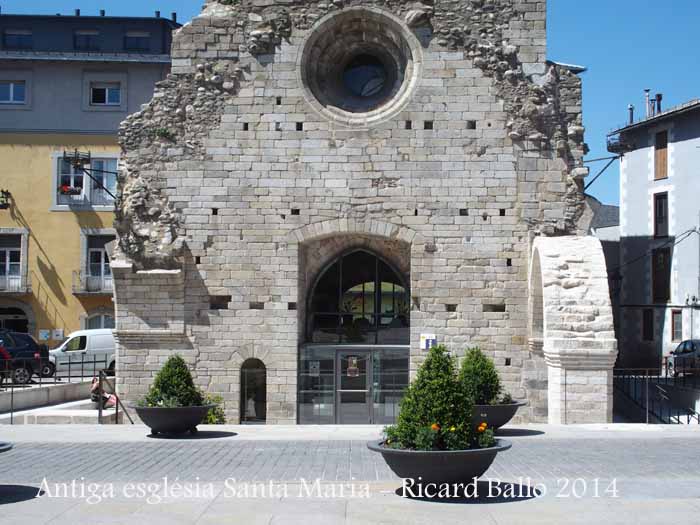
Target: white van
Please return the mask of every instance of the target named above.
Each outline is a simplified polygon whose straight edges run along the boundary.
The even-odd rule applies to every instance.
[[[92,329],[90,330],[82,330],[71,333],[66,340],[58,347],[50,351],[49,355],[51,362],[55,365],[57,373],[64,373],[70,369],[71,376],[76,375],[95,376],[98,370],[105,369],[114,370],[115,362],[115,342],[112,329]]]

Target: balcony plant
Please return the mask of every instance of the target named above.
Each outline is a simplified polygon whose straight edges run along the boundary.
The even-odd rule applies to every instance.
[[[216,408],[217,404],[206,404],[206,398],[194,384],[191,374],[183,358],[178,355],[170,356],[155,378],[147,394],[134,407],[138,415],[145,424],[151,428],[152,434],[196,432],[198,426],[212,409]]]
[[[75,187],[67,185],[62,185],[59,187],[59,191],[61,195],[81,195],[82,193],[82,188],[80,187]]]
[[[511,447],[509,442],[495,439],[492,429],[482,422],[474,425],[472,421],[472,400],[466,393],[458,379],[455,361],[443,345],[432,348],[408,389],[401,403],[399,416],[396,424],[385,428],[384,437],[381,441],[367,443],[370,450],[381,453],[388,465],[399,477],[412,479],[416,483],[450,483],[469,482],[485,473],[498,453]]]
[[[485,421],[489,427],[495,430],[506,424],[515,414],[518,408],[526,404],[521,402],[514,402],[511,395],[503,392],[502,386],[498,372],[493,361],[482,352],[480,348],[476,347],[468,349],[461,366],[459,373],[459,381],[465,394],[474,400],[474,406],[472,420],[475,425]]]

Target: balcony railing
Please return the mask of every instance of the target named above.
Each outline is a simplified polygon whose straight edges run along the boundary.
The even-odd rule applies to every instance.
[[[63,205],[80,207],[99,206],[114,206],[114,200],[105,190],[93,189],[88,197],[86,193],[78,194],[62,193],[60,189],[57,194],[57,205]]]
[[[0,276],[0,295],[14,294],[18,295],[31,293],[31,284],[29,274],[24,275],[12,276]]]
[[[93,276],[80,271],[73,272],[73,293],[78,295],[95,294],[93,295],[107,294],[111,295],[113,290],[113,281],[111,276]]]

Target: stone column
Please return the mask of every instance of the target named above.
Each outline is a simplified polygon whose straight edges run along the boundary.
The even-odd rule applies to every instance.
[[[617,354],[617,345],[614,339],[550,339],[545,341],[544,354],[548,369],[548,424],[611,423],[613,408],[613,368]]]

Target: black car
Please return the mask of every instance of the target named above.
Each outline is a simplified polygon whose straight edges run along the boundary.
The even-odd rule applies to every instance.
[[[40,344],[29,334],[0,330],[0,346],[4,351],[0,352],[0,372],[3,378],[10,377],[15,384],[28,384],[34,374],[46,377],[53,375],[53,365],[49,359],[48,346]]]
[[[680,343],[667,359],[667,374],[675,377],[682,373],[687,374],[697,372],[700,367],[700,340],[687,340]]]

